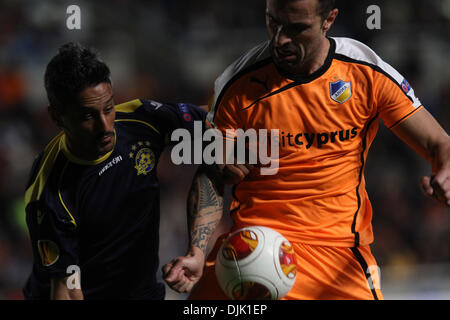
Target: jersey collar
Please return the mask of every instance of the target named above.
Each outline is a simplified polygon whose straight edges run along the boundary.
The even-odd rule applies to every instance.
[[[72,162],[77,164],[86,165],[96,165],[101,163],[107,159],[109,158],[109,156],[113,153],[117,141],[117,137],[115,129],[114,130],[114,144],[112,150],[99,158],[95,160],[85,160],[80,158],[76,156],[71,153],[67,146],[66,138],[66,134],[64,133],[61,138],[60,143],[60,148],[66,157]]]
[[[330,46],[328,54],[323,65],[317,70],[313,73],[309,75],[305,76],[301,76],[293,74],[277,68],[278,72],[283,76],[294,81],[299,84],[308,83],[318,78],[324,74],[330,67],[332,63],[335,52],[336,47],[336,43],[334,39],[327,37],[330,42]]]

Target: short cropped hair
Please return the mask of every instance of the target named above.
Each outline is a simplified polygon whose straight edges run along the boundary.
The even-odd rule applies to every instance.
[[[68,105],[74,105],[78,94],[85,89],[99,84],[105,82],[111,84],[109,68],[99,57],[97,52],[92,49],[84,47],[77,43],[70,42],[60,47],[57,54],[51,60],[48,64],[45,73],[44,81],[48,99],[51,107],[55,108],[59,112],[63,113]]]
[[[325,20],[330,12],[332,10],[336,7],[335,0],[318,0],[319,4],[319,13],[321,16],[323,20]]]

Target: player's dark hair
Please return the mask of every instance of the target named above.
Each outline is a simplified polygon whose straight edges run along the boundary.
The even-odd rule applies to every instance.
[[[332,10],[336,7],[335,0],[318,0],[319,4],[319,13],[321,16],[323,20],[325,20],[330,12]]]
[[[96,51],[92,49],[84,47],[77,43],[70,42],[60,47],[58,52],[51,60],[47,66],[45,74],[45,86],[50,106],[62,113],[68,105],[73,105],[76,100],[78,94],[85,89],[106,82],[111,84],[109,68],[99,57]]]

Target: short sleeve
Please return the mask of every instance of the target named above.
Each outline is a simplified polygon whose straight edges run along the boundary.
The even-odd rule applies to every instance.
[[[152,123],[153,123],[160,133],[170,137],[173,131],[177,129],[187,129],[192,135],[196,124],[203,129],[205,124],[206,116],[206,112],[196,105],[185,103],[158,103],[160,102],[145,100],[147,101],[143,101],[143,107],[138,111]]]
[[[223,97],[220,101],[217,106],[213,107],[211,105],[208,115],[208,119],[211,124],[214,128],[218,129],[226,139],[234,139],[237,137],[233,133],[238,129],[244,127],[240,118],[240,115],[238,111],[239,106],[238,95],[233,93],[233,85],[225,93]]]
[[[414,91],[406,80],[402,77],[400,82],[382,73],[377,73],[375,83],[374,85],[377,108],[379,115],[386,127],[391,129],[405,120],[421,108],[423,107],[418,98],[415,96]]]
[[[79,240],[77,226],[69,219],[65,216],[53,211],[48,207],[43,205],[41,201],[37,201],[29,204],[26,210],[26,218],[32,245],[34,259],[40,273],[44,274],[50,278],[55,277],[63,277],[68,276],[67,268],[72,265],[79,266]]]

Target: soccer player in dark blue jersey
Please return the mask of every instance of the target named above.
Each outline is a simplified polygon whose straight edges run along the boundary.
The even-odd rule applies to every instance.
[[[174,129],[183,128],[193,131],[195,120],[204,121],[206,116],[204,110],[189,104],[169,104],[139,99],[115,106],[109,68],[92,50],[70,43],[61,47],[58,54],[48,64],[45,76],[45,86],[49,101],[48,109],[52,118],[62,130],[35,160],[25,195],[26,215],[34,257],[32,272],[24,289],[25,299],[164,299],[165,293],[164,285],[157,282],[160,207],[159,198],[159,185],[156,174],[158,160]]]

